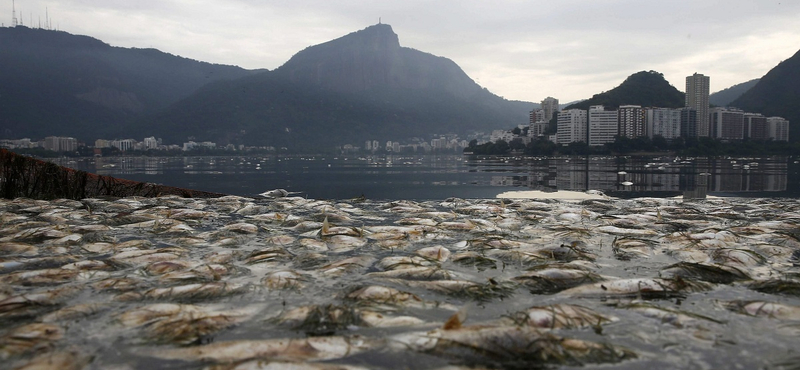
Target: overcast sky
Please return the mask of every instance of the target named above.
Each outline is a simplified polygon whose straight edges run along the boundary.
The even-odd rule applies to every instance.
[[[800,49],[800,0],[767,1],[601,0],[534,1],[518,0],[399,1],[327,0],[297,1],[231,0],[16,0],[17,16],[28,26],[46,25],[46,8],[55,28],[75,34],[90,35],[114,46],[146,48],[150,47],[181,56],[214,63],[237,65],[246,68],[277,68],[303,48],[334,39],[376,23],[380,19],[398,33],[401,45],[452,59],[479,84],[508,99],[538,102],[551,95],[563,103],[591,97],[595,93],[610,90],[636,71],[651,70],[661,72],[672,85],[684,92],[686,76],[696,72],[711,76],[711,92],[761,76]],[[12,0],[0,0],[0,23],[10,26]]]

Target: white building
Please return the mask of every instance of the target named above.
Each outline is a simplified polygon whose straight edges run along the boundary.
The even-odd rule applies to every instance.
[[[77,150],[77,139],[70,137],[61,137],[49,136],[44,139],[43,149],[59,152],[73,151]]]
[[[601,146],[605,144],[614,142],[615,138],[618,134],[618,111],[606,111],[603,105],[590,106],[588,113],[588,142],[590,146]]]
[[[789,141],[789,121],[781,117],[767,117],[768,134],[768,138],[777,141]]]
[[[570,109],[570,110],[559,112],[557,116],[557,144],[561,144],[565,145],[570,143],[579,141],[586,142],[587,138],[587,111],[578,109]]]
[[[659,108],[651,108],[646,110],[646,128],[647,136],[652,139],[655,136],[661,136],[667,139],[674,139],[680,137],[681,133],[681,109]]]
[[[115,139],[110,142],[110,146],[118,149],[121,151],[128,151],[134,149],[135,145],[136,145],[137,141],[133,139],[129,139],[117,140]]]
[[[158,149],[159,144],[158,140],[154,137],[150,137],[144,138],[143,142],[143,146],[144,150],[154,149]]]
[[[508,131],[504,130],[494,130],[491,135],[490,138],[490,142],[495,142],[499,140],[503,140],[504,141],[509,142],[515,138],[514,134]]]

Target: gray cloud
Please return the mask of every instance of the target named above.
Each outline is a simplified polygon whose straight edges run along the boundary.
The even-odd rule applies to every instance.
[[[613,88],[629,75],[642,70],[657,70],[682,91],[685,75],[697,72],[711,76],[712,90],[720,90],[734,84],[761,76],[778,63],[794,54],[800,44],[800,2],[758,2],[750,0],[714,1],[679,0],[654,2],[628,0],[539,2],[516,0],[489,2],[475,0],[455,1],[307,1],[303,2],[248,0],[217,1],[155,0],[126,1],[118,0],[17,0],[18,14],[26,24],[36,26],[47,8],[54,24],[64,31],[92,36],[116,46],[131,47],[154,47],[166,52],[209,62],[239,65],[246,68],[276,68],[303,48],[339,37],[378,22],[378,17],[394,27],[402,45],[452,59],[480,84],[509,99],[538,101],[547,96],[554,96],[564,101],[587,98],[595,93]],[[8,26],[11,21],[11,1],[0,0],[0,20]]]

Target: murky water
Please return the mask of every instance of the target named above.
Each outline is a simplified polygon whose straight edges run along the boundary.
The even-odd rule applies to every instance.
[[[39,361],[53,368],[131,369],[148,368],[270,368],[293,365],[304,368],[439,368],[447,365],[498,368],[573,367],[704,369],[735,368],[797,368],[800,362],[796,339],[800,333],[800,203],[797,199],[728,198],[698,201],[653,198],[592,200],[577,202],[547,200],[323,201],[294,197],[271,200],[233,197],[199,200],[172,198],[43,202],[20,199],[0,201],[0,282],[0,354],[3,368],[14,368]]]
[[[282,188],[316,199],[348,199],[363,196],[370,199],[388,199],[433,200],[451,197],[468,198],[492,198],[505,191],[531,189],[547,191],[567,190],[571,191],[600,190],[617,197],[625,197],[690,195],[696,197],[712,195],[755,197],[800,197],[800,165],[795,158],[731,158],[727,159],[648,157],[485,158],[473,156],[429,156],[379,156],[357,157],[308,156],[147,158],[143,157],[118,158],[60,159],[56,163],[86,171],[134,180],[242,196],[252,196],[271,189]]]

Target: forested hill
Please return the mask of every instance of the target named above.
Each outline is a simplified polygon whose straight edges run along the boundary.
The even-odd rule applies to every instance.
[[[99,40],[86,36],[73,35],[66,32],[31,28],[20,26],[0,28],[0,137],[9,138],[33,137],[38,138],[48,135],[71,136],[86,140],[92,140],[116,129],[122,122],[154,112],[190,95],[200,87],[210,82],[233,79],[256,73],[237,67],[212,64],[176,56],[153,49],[144,49],[113,47]]]
[[[754,79],[749,81],[734,85],[730,87],[714,93],[710,94],[709,99],[709,104],[720,107],[725,107],[742,95],[747,91],[757,84],[760,79]]]
[[[609,91],[600,93],[587,100],[565,107],[565,109],[581,109],[585,110],[594,105],[604,105],[606,109],[616,110],[620,105],[639,105],[646,107],[678,108],[685,106],[685,94],[673,86],[664,78],[663,74],[653,71],[641,71],[630,76],[618,86]]]
[[[757,84],[729,104],[749,112],[760,113],[766,116],[780,116],[790,121],[790,128],[789,133],[790,141],[798,141],[800,137],[800,50],[790,58],[780,63],[759,80]]]
[[[347,144],[362,145],[365,140],[401,140],[416,137],[428,139],[431,134],[459,133],[497,129],[528,123],[528,112],[537,106],[531,103],[508,101],[479,86],[452,60],[400,46],[399,38],[388,24],[378,24],[331,41],[304,49],[276,70],[232,81],[210,85],[159,114],[136,122],[138,127],[173,141],[185,140],[189,136],[222,144],[227,143],[313,149]]]

